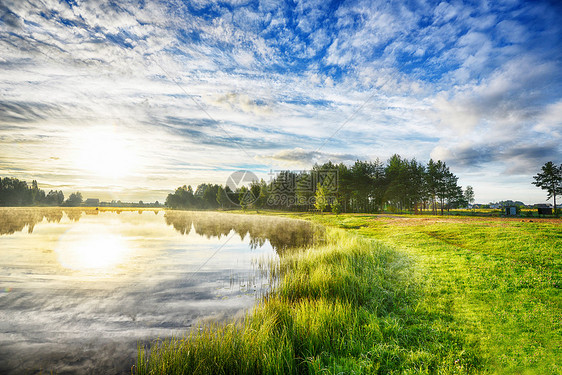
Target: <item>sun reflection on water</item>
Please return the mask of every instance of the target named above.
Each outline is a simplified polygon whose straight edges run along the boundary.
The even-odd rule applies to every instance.
[[[59,240],[56,250],[59,262],[64,268],[91,273],[109,273],[128,260],[131,252],[126,240],[122,236],[111,231],[111,229],[104,225],[92,224],[76,225],[63,234]]]

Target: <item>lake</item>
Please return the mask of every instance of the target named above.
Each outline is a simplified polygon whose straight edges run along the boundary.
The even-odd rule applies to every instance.
[[[256,215],[240,215],[212,212],[185,212],[181,211],[35,208],[0,208],[0,373],[75,373],[110,374],[129,373],[136,359],[137,345],[184,334],[191,328],[204,321],[241,318],[272,286],[271,268],[283,253],[322,241],[322,230],[304,221]]]

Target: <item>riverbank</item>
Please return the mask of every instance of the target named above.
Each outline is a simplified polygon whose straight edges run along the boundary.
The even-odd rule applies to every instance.
[[[139,374],[184,373],[216,374],[223,373],[385,373],[439,373],[450,374],[483,373],[489,364],[487,354],[482,352],[480,337],[468,331],[464,320],[459,322],[456,311],[434,283],[443,281],[428,276],[432,271],[412,252],[359,231],[365,224],[360,220],[369,220],[369,216],[289,215],[314,221],[329,226],[327,244],[283,256],[278,270],[278,284],[274,292],[266,298],[243,321],[202,326],[185,337],[152,345],[151,351],[140,347],[135,372]]]

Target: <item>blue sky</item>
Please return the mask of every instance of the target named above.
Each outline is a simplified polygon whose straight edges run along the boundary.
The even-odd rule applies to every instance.
[[[206,182],[225,183],[231,171],[247,168],[267,180],[269,170],[308,168],[316,162],[386,159],[395,153],[427,163],[430,157],[446,161],[463,186],[473,185],[478,203],[514,198],[529,203],[545,201],[545,193],[531,185],[532,177],[546,161],[562,162],[562,21],[562,9],[554,2],[490,1],[452,2],[406,1],[167,1],[41,1],[9,0],[0,4],[0,175],[37,180],[44,189],[81,190],[86,197],[129,200],[161,200],[178,185]]]

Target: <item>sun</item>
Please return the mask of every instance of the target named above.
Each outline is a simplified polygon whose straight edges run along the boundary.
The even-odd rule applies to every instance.
[[[135,148],[130,136],[116,130],[112,127],[97,127],[83,130],[75,136],[76,152],[75,163],[78,168],[98,177],[110,178],[115,179],[130,175],[134,172],[138,164],[138,156]]]

